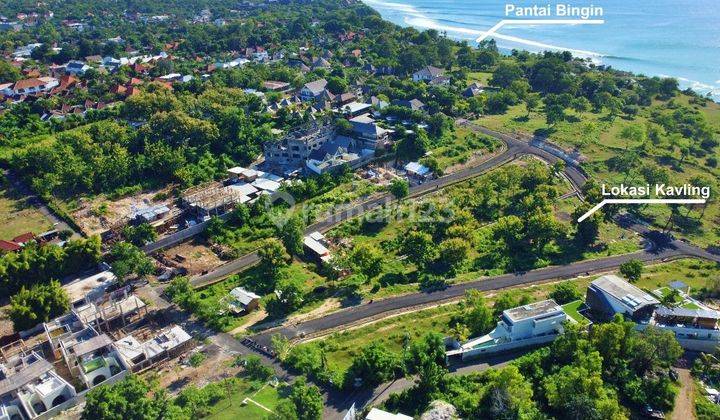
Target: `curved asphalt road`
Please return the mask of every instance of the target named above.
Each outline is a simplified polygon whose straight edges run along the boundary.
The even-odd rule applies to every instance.
[[[295,325],[284,326],[257,334],[252,339],[264,345],[270,345],[270,337],[278,333],[291,339],[310,336],[327,331],[360,323],[372,318],[461,297],[470,289],[488,291],[558,279],[572,278],[594,272],[600,272],[615,269],[625,262],[635,259],[645,262],[656,262],[681,257],[697,257],[720,263],[720,256],[711,254],[696,247],[677,240],[669,243],[660,249],[646,250],[633,253],[592,260],[582,261],[560,266],[555,266],[526,272],[507,274],[456,284],[435,292],[420,292],[388,298],[344,309],[325,316]]]
[[[505,151],[483,162],[411,188],[409,194],[409,198],[421,196],[465,180],[473,178],[524,155],[534,155],[552,164],[561,159],[550,153],[533,146],[526,142],[515,137],[494,131],[469,122],[463,124],[474,130],[496,138],[504,142],[506,146]],[[389,194],[384,194],[327,217],[307,227],[306,232],[320,231],[324,232],[336,226],[342,222],[396,201],[395,197]],[[223,265],[208,273],[191,279],[191,284],[196,288],[206,287],[259,262],[259,257],[256,251]],[[580,189],[586,181],[585,175],[576,167],[567,164],[565,174],[575,189]]]

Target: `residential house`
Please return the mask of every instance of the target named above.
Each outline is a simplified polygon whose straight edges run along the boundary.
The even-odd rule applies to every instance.
[[[60,340],[60,350],[68,368],[71,374],[77,378],[89,389],[106,383],[113,383],[127,375],[129,367],[115,346],[113,341],[108,335],[98,333],[93,327],[87,327],[79,331],[71,334]]]
[[[318,149],[334,136],[334,125],[328,121],[324,121],[319,124],[315,122],[300,127],[286,134],[281,140],[266,142],[264,146],[265,162],[271,166],[284,167],[294,166],[295,167],[302,167],[312,151]]]
[[[400,106],[404,107],[409,108],[414,111],[424,111],[426,108],[425,104],[421,101],[417,99],[406,100],[396,99],[390,103],[395,106]]]
[[[132,334],[126,336],[114,342],[114,344],[123,359],[133,372],[138,372],[146,369],[162,361],[174,358],[186,351],[192,343],[192,337],[183,329],[180,326],[174,325],[160,331],[151,338],[141,342]]]
[[[541,345],[552,341],[565,330],[562,324],[566,321],[574,322],[554,300],[550,299],[513,308],[503,311],[495,329],[483,336],[473,339],[461,345],[457,349],[447,352],[448,357],[465,360],[487,354],[491,354],[514,349]]]
[[[400,413],[396,414],[390,413],[377,408],[372,408],[368,414],[366,415],[365,420],[411,420],[414,418]]]
[[[432,175],[432,171],[427,167],[423,165],[418,162],[409,162],[404,166],[404,170],[407,172],[408,177],[423,181]]]
[[[91,69],[91,67],[85,63],[81,61],[71,61],[66,64],[65,69],[65,73],[72,75],[84,75],[87,70]]]
[[[260,296],[241,287],[236,287],[230,291],[228,305],[230,310],[234,313],[247,313],[251,312],[259,307]]]
[[[612,274],[593,281],[587,291],[586,303],[592,315],[600,319],[608,319],[618,313],[635,321],[637,330],[643,330],[650,326],[672,332],[681,346],[687,350],[711,353],[720,348],[720,312],[711,308],[687,294],[687,286],[681,282],[673,282],[670,288],[665,287],[655,290],[651,294],[641,290],[623,279]],[[656,297],[661,297],[673,290],[677,290],[677,296],[673,303],[664,305]]]
[[[327,81],[324,79],[320,79],[315,81],[307,83],[301,88],[300,92],[300,96],[301,100],[306,102],[315,100],[321,97],[322,94],[326,91]]]
[[[446,86],[450,85],[451,81],[451,78],[447,76],[437,76],[428,82],[428,84],[435,86]]]
[[[320,174],[337,171],[347,166],[351,169],[355,169],[369,162],[374,156],[374,149],[364,149],[357,146],[355,140],[344,136],[336,136],[316,150],[312,152],[306,161],[306,167],[311,173]]]
[[[592,282],[587,290],[586,297],[586,304],[589,308],[592,315],[599,319],[610,319],[616,314],[621,314],[635,320],[648,318],[659,302],[655,297],[615,275],[605,275]]]
[[[75,388],[55,372],[53,364],[49,362],[33,351],[26,352],[24,351],[3,359],[0,363],[0,419],[4,420],[25,419],[35,419],[42,415],[46,418],[56,416],[58,411],[63,408],[65,403],[74,399],[76,395]]]
[[[463,96],[467,98],[473,97],[477,96],[485,91],[485,87],[483,86],[478,83],[473,83],[466,88],[462,93]]]
[[[365,113],[369,112],[372,107],[372,104],[361,103],[353,101],[349,103],[345,104],[339,107],[341,112],[347,117],[353,118]]]
[[[49,91],[59,85],[58,79],[51,77],[38,77],[28,79],[20,80],[11,85],[6,87],[3,91],[0,92],[6,96],[15,96],[36,94]]]
[[[319,69],[327,69],[331,68],[331,65],[329,61],[322,57],[319,58],[313,61],[311,68],[314,70]]]
[[[13,252],[21,249],[26,243],[32,242],[36,240],[36,235],[31,232],[26,232],[26,233],[19,235],[15,237],[10,240],[0,240],[0,251]]]
[[[349,120],[352,125],[353,129],[352,135],[363,148],[374,150],[385,145],[389,136],[389,132],[376,124],[375,120],[367,114],[363,114]]]
[[[412,78],[414,82],[421,82],[419,81],[429,82],[437,77],[444,75],[444,70],[433,66],[426,66],[412,74]]]

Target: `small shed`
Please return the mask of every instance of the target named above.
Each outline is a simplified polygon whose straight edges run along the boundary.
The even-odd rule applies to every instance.
[[[230,300],[229,307],[232,312],[239,313],[248,313],[258,308],[260,299],[260,296],[241,287],[236,287],[230,291]]]

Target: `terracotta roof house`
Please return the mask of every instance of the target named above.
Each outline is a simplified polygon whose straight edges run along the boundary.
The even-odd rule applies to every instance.
[[[14,252],[20,250],[22,247],[18,244],[12,241],[0,240],[0,251],[9,252]]]

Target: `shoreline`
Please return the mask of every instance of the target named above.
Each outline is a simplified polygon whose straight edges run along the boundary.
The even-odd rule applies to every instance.
[[[606,54],[589,50],[564,47],[541,41],[496,33],[490,36],[494,39],[520,45],[512,47],[498,45],[498,50],[503,54],[507,55],[514,49],[537,53],[544,51],[569,51],[576,57],[588,59],[596,65],[602,65],[620,71],[651,77],[671,78],[676,79],[681,90],[690,89],[700,96],[707,97],[716,103],[720,103],[720,79],[713,84],[676,75],[670,75],[660,70],[652,72],[644,72],[605,62],[605,59],[619,61],[624,59],[614,54]],[[377,0],[358,0],[363,4],[377,12],[383,19],[401,27],[411,27],[421,31],[432,29],[446,33],[449,38],[458,41],[467,41],[471,45],[476,46],[475,38],[485,32],[481,30],[457,26],[450,26],[439,22],[444,19],[427,15],[411,4],[388,2]],[[393,19],[391,11],[396,13],[402,17],[401,21]]]

